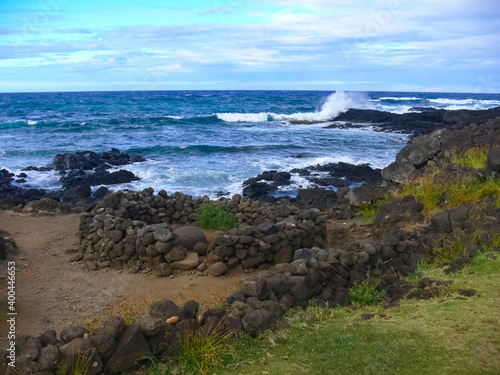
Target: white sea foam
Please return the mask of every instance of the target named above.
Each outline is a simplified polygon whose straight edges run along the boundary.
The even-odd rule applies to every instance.
[[[376,101],[380,101],[387,100],[400,101],[418,101],[422,99],[415,97],[381,97],[381,98]]]
[[[216,115],[220,120],[231,123],[236,122],[255,122],[278,121],[290,121],[294,120],[299,121],[326,121],[337,116],[341,113],[355,106],[355,99],[353,96],[342,91],[338,91],[329,96],[327,100],[323,105],[320,111],[312,112],[299,112],[292,114],[277,114],[269,112],[253,113],[217,113]]]
[[[27,124],[30,125],[36,125],[38,122],[39,121],[33,120],[27,120]]]

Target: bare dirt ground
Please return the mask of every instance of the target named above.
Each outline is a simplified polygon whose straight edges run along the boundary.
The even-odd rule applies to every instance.
[[[46,329],[54,329],[58,332],[67,325],[80,324],[109,315],[125,315],[130,316],[147,312],[150,304],[161,299],[170,299],[182,306],[187,300],[192,299],[199,302],[202,307],[217,307],[225,297],[235,290],[242,274],[218,278],[188,274],[176,274],[171,278],[158,278],[152,275],[140,274],[130,274],[110,269],[93,272],[86,271],[81,263],[70,263],[71,251],[78,247],[78,234],[79,216],[75,214],[63,216],[35,216],[7,211],[0,211],[0,229],[10,233],[18,245],[18,254],[12,258],[16,263],[16,291],[17,331],[38,335]],[[3,346],[7,329],[6,319],[7,261],[1,261],[0,266],[1,304],[0,342]]]

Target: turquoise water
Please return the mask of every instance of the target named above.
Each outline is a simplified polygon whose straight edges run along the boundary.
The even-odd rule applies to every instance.
[[[500,106],[500,95],[474,94],[398,93],[381,92],[377,93],[306,91],[157,91],[151,92],[104,92],[0,94],[0,166],[16,172],[29,165],[40,166],[49,164],[57,153],[87,150],[102,152],[114,147],[133,155],[140,154],[147,158],[147,162],[126,166],[143,179],[129,184],[113,186],[113,189],[142,189],[150,186],[157,190],[180,191],[194,195],[207,195],[214,197],[218,191],[234,193],[241,192],[243,180],[270,169],[284,170],[331,162],[369,163],[376,167],[383,167],[392,162],[396,154],[407,142],[407,135],[374,132],[369,129],[323,129],[328,119],[350,108],[369,108],[403,113],[414,107],[484,109]],[[58,175],[54,172],[28,172],[27,185],[39,188],[59,188]],[[291,190],[307,186],[307,182],[298,176],[293,176]],[[292,125],[291,120],[325,121],[315,125]]]

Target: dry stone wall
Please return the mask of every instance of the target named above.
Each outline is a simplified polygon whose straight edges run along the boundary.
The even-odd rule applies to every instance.
[[[179,193],[169,196],[162,190],[155,196],[152,189],[147,189],[141,192],[115,193],[109,195],[90,212],[82,214],[80,224],[80,253],[71,260],[84,261],[88,270],[110,267],[132,271],[151,270],[159,276],[170,276],[171,268],[190,269],[196,268],[203,262],[203,270],[216,263],[224,263],[227,268],[241,267],[241,269],[264,268],[277,263],[291,262],[293,251],[303,247],[310,247],[323,244],[325,229],[324,218],[317,209],[302,210],[297,206],[284,202],[269,204],[242,199],[238,194],[231,199],[211,201],[206,197],[193,198]],[[180,241],[173,228],[185,227],[196,223],[202,205],[209,203],[218,205],[235,214],[240,224],[238,228],[227,232],[217,232],[212,245],[209,249],[199,246],[186,246]],[[188,256],[193,261],[184,261]],[[189,254],[193,249],[196,254]]]

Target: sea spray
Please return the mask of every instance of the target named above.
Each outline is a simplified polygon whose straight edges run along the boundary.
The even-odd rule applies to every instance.
[[[358,104],[355,98],[359,100],[360,96],[358,93],[347,93],[343,91],[337,91],[329,96],[319,111],[311,112],[299,112],[291,114],[278,114],[270,112],[250,113],[218,113],[216,114],[219,119],[226,122],[255,122],[278,121],[301,121],[322,122],[329,121],[350,108],[359,107],[363,107],[362,103]]]

